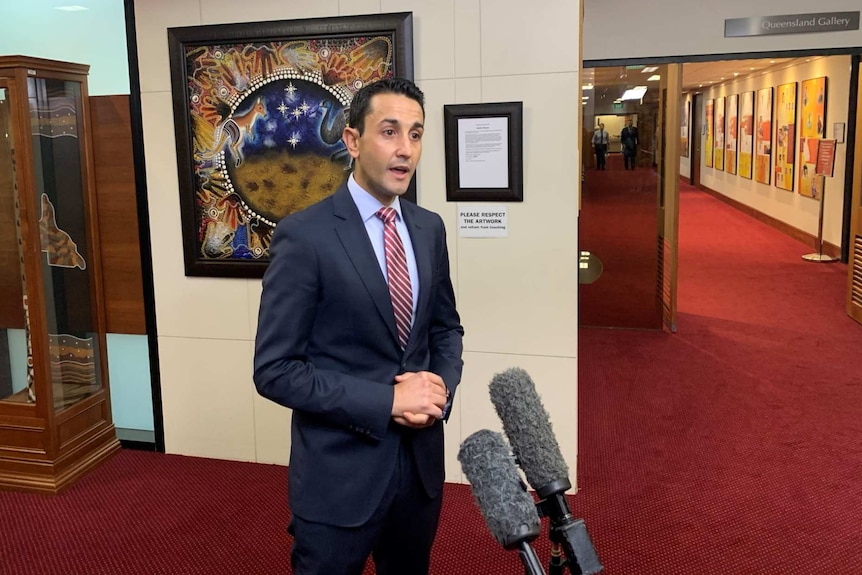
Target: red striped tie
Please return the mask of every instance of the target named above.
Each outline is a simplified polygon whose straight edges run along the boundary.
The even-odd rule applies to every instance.
[[[383,207],[376,214],[384,223],[384,243],[387,280],[394,312],[399,341],[403,350],[406,346],[410,332],[413,307],[412,287],[408,270],[404,247],[395,225],[396,211],[389,207]]]

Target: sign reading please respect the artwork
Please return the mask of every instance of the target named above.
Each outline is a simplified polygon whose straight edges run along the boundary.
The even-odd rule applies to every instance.
[[[486,205],[484,206],[458,206],[458,225],[460,237],[489,238],[508,237],[508,218],[507,207],[503,205]]]

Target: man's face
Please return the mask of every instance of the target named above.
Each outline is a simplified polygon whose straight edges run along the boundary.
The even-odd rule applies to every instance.
[[[632,120],[630,119],[626,119],[625,123],[626,127],[631,127],[632,125]]]
[[[424,129],[424,114],[418,102],[404,95],[383,93],[372,97],[364,122],[364,129],[361,136],[356,128],[346,127],[342,138],[355,162],[354,175],[356,182],[384,205],[389,205],[396,196],[401,196],[406,192],[421,155],[421,142]]]

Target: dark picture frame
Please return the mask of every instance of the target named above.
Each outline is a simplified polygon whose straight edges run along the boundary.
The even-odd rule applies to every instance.
[[[445,161],[447,201],[498,201],[523,202],[523,102],[502,102],[496,103],[444,105],[444,133],[446,154]],[[504,173],[493,169],[500,160],[505,160]]]
[[[351,99],[362,85],[395,76],[413,79],[413,53],[412,12],[169,28],[168,35],[185,269],[186,276],[237,277],[255,278],[263,276],[269,262],[269,248],[276,223],[282,218],[332,194],[347,179],[352,162],[341,139]],[[416,202],[415,175],[404,198]]]

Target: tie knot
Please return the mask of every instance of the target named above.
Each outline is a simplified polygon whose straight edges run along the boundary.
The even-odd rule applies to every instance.
[[[395,222],[396,213],[396,209],[389,207],[383,207],[375,214],[386,224]]]

